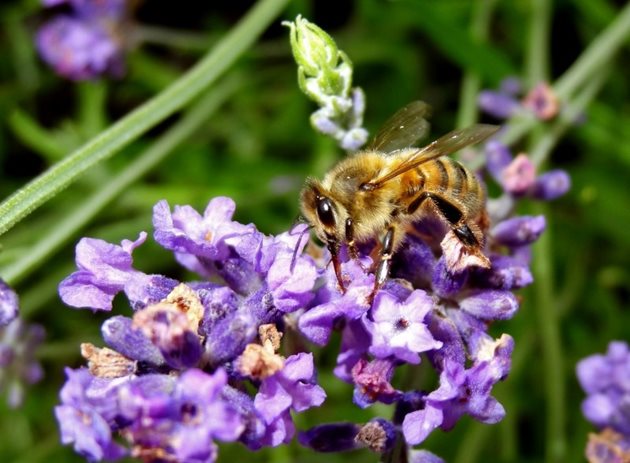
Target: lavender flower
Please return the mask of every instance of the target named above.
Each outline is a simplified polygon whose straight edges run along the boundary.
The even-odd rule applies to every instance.
[[[77,0],[43,1],[45,6],[53,6],[64,3],[69,4],[71,11],[70,15],[63,14],[55,17],[41,27],[36,38],[37,47],[43,60],[60,75],[71,80],[89,80],[105,75],[120,76],[124,70],[124,52],[130,41],[125,31],[128,26],[130,6],[126,0],[89,1]]]
[[[0,392],[7,394],[7,403],[12,408],[17,408],[24,402],[25,385],[31,385],[40,381],[44,375],[43,369],[35,357],[37,349],[44,340],[45,336],[45,330],[41,325],[25,323],[21,318],[16,318],[6,326],[0,328]]]
[[[535,167],[525,154],[519,154],[516,158],[512,158],[512,154],[507,146],[496,140],[491,140],[486,145],[487,169],[495,180],[501,185],[505,192],[514,197],[521,197],[525,196],[540,200],[553,200],[565,194],[570,189],[570,180],[566,172],[556,169],[537,176],[535,172]]]
[[[582,404],[582,411],[587,419],[600,429],[609,428],[623,435],[626,439],[630,439],[630,414],[627,409],[630,402],[630,391],[627,384],[630,379],[630,351],[626,342],[614,341],[609,344],[606,355],[596,354],[588,357],[580,361],[577,366],[577,376],[581,386],[588,395]]]
[[[588,357],[580,361],[577,365],[577,376],[581,386],[587,394],[587,398],[582,402],[582,411],[584,415],[600,432],[596,434],[590,434],[585,453],[589,462],[596,463],[623,462],[630,458],[630,415],[629,411],[630,397],[630,391],[628,384],[630,377],[630,351],[626,342],[618,341],[611,341],[605,355],[597,354]]]
[[[0,278],[0,393],[6,393],[8,406],[15,409],[23,403],[25,391],[23,386],[33,384],[41,380],[43,376],[43,369],[35,357],[36,350],[43,341],[45,336],[44,328],[36,324],[27,324],[19,316],[19,303],[17,294]]]
[[[522,90],[520,83],[515,77],[510,77],[503,80],[498,91],[484,90],[479,93],[478,100],[479,107],[485,112],[498,119],[507,119],[519,113],[529,112],[539,119],[546,121],[556,116],[560,109],[560,102],[550,86],[546,82],[541,82],[534,86],[520,101],[518,97]]]
[[[297,353],[285,359],[279,355],[281,334],[275,326],[284,324],[283,317],[304,307],[315,297],[314,286],[318,272],[313,259],[300,253],[306,243],[302,240],[303,228],[277,236],[265,236],[252,225],[245,226],[231,220],[235,204],[227,198],[215,198],[207,207],[203,217],[187,206],[177,207],[172,215],[166,202],[159,202],[154,209],[155,236],[158,242],[175,253],[175,258],[191,269],[198,270],[200,278],[211,276],[221,282],[199,281],[184,283],[159,275],[148,275],[134,268],[131,252],[146,240],[145,232],[136,240],[113,245],[100,240],[83,238],[77,246],[76,258],[78,269],[60,284],[60,296],[68,305],[110,311],[113,298],[120,292],[126,294],[134,317],[115,316],[105,322],[102,331],[109,348],[99,348],[91,344],[82,344],[81,353],[88,361],[89,370],[68,371],[68,381],[62,392],[57,414],[64,443],[72,443],[77,451],[91,460],[114,459],[128,454],[145,460],[170,459],[185,462],[214,462],[218,454],[214,440],[232,441],[239,440],[252,448],[278,445],[290,441],[296,431],[290,411],[298,413],[323,402],[326,393],[316,383],[312,354]],[[231,385],[243,387],[246,381],[256,390],[251,395],[233,389]],[[113,441],[116,434],[124,436],[125,446]]]

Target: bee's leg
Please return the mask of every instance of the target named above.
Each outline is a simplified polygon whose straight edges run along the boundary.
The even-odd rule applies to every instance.
[[[347,218],[345,224],[345,236],[347,245],[350,258],[356,260],[358,257],[358,253],[354,239],[354,224],[352,218]]]
[[[343,280],[341,270],[341,264],[339,260],[338,252],[339,246],[336,241],[329,241],[327,246],[331,255],[331,260],[333,264],[333,268],[337,279],[337,281],[342,293],[345,293],[346,289]]]
[[[371,304],[377,291],[384,284],[388,277],[391,265],[391,260],[394,248],[395,240],[395,226],[390,225],[382,240],[382,245],[378,265],[376,269],[374,285],[373,290],[369,298],[370,304]]]
[[[429,197],[441,215],[445,218],[455,235],[464,246],[478,250],[482,248],[483,237],[479,228],[471,222],[467,221],[462,211],[455,205],[449,201],[434,193],[430,193]]]

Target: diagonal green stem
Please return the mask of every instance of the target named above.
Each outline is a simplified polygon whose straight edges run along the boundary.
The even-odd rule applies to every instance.
[[[627,41],[630,36],[630,3],[627,3],[625,7],[619,12],[615,20],[600,34],[596,38],[567,71],[558,79],[554,85],[554,90],[560,99],[565,99],[569,97],[581,86],[599,72],[602,67],[610,61],[616,51]]]
[[[79,205],[74,210],[51,229],[19,260],[3,270],[3,277],[9,284],[14,285],[24,278],[41,262],[53,253],[81,228],[84,226],[110,202],[130,185],[145,174],[169,154],[183,141],[190,137],[208,118],[215,109],[227,98],[234,93],[238,85],[237,80],[231,79],[209,93],[187,112],[185,116],[168,131],[160,137],[144,152],[134,161],[127,165],[123,171],[108,182],[100,186],[98,190]]]
[[[62,161],[58,163],[13,194],[0,205],[0,234],[4,233],[26,216],[72,182],[83,172],[97,163],[112,155],[154,126],[183,107],[196,97],[230,67],[234,62],[256,39],[279,13],[289,0],[260,0],[236,26],[198,63],[184,75],[162,92],[133,111]]]

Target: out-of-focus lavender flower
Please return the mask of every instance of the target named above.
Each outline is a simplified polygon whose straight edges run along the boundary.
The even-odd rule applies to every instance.
[[[506,193],[514,197],[529,197],[541,200],[553,200],[565,194],[570,189],[570,178],[565,171],[558,169],[549,171],[540,175],[536,175],[534,165],[526,155],[521,153],[517,157],[513,158],[509,148],[498,140],[492,140],[487,143],[485,148],[488,171]]]
[[[587,398],[582,402],[582,411],[587,419],[599,429],[609,428],[621,434],[630,442],[630,414],[628,410],[630,403],[630,352],[627,343],[620,341],[614,341],[609,344],[606,354],[595,354],[580,361],[577,366],[577,376],[581,386],[587,394]]]
[[[367,140],[368,133],[362,126],[365,107],[365,96],[361,88],[352,88],[352,65],[347,55],[338,49],[333,39],[324,30],[298,15],[295,22],[286,21],[282,23],[290,28],[290,41],[294,57],[298,65],[298,82],[302,91],[321,107],[311,115],[311,124],[318,132],[333,137],[343,149],[354,151],[360,148]]]
[[[25,323],[19,316],[19,301],[16,292],[0,278],[0,393],[6,394],[7,403],[12,408],[17,408],[23,403],[25,391],[24,387],[35,383],[43,378],[43,369],[35,357],[36,351],[46,335],[44,329],[41,325]]]
[[[51,7],[64,3],[70,5],[71,13],[58,15],[42,26],[36,37],[36,44],[42,59],[60,75],[71,80],[90,80],[104,75],[119,76],[124,72],[124,55],[130,43],[130,35],[127,30],[130,26],[130,11],[131,3],[126,0],[108,0],[104,1],[84,0],[44,0],[44,5]]]
[[[486,113],[498,119],[507,119],[519,113],[525,112],[529,112],[539,119],[544,120],[548,120],[556,116],[560,109],[560,103],[552,88],[546,82],[541,82],[535,86],[521,99],[518,98],[522,90],[520,82],[515,77],[510,77],[503,80],[498,91],[488,90],[484,90],[479,93],[478,100],[479,107]]]
[[[630,438],[614,431],[610,428],[606,428],[601,433],[597,434],[593,433],[589,434],[587,445],[585,451],[585,455],[589,463],[624,463],[630,460]]]
[[[44,374],[42,367],[35,357],[37,349],[44,340],[45,336],[45,330],[41,325],[25,323],[21,318],[16,318],[6,326],[0,328],[0,392],[6,394],[8,405],[12,408],[18,407],[24,402],[25,385],[33,385],[42,379]]]
[[[0,327],[6,326],[19,316],[19,303],[17,295],[4,281],[0,279]]]

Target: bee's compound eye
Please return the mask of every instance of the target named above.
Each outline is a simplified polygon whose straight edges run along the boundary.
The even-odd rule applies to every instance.
[[[335,220],[333,212],[333,208],[330,199],[324,197],[318,200],[317,207],[317,214],[319,219],[325,227],[334,227],[335,223]]]

